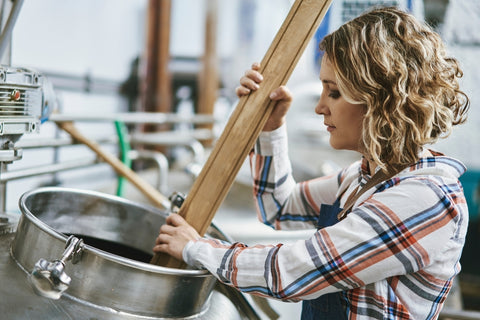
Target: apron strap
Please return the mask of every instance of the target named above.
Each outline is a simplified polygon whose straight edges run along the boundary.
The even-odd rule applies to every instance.
[[[382,170],[378,170],[364,186],[358,191],[359,186],[357,186],[355,190],[351,193],[347,200],[343,209],[338,215],[337,217],[339,221],[345,218],[351,210],[354,204],[363,193],[380,183],[390,179],[396,175],[404,169],[411,165],[404,165],[402,166],[398,166],[394,167],[392,171],[387,173]]]

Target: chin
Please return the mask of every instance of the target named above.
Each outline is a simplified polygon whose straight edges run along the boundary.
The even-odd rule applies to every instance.
[[[349,144],[347,144],[337,141],[332,141],[332,139],[330,139],[330,145],[333,149],[338,150],[347,150],[360,152],[358,150],[358,148],[354,147]]]
[[[339,142],[334,140],[335,139],[330,138],[329,142],[331,147],[336,150],[341,150],[345,149],[344,146],[344,144],[340,143]]]

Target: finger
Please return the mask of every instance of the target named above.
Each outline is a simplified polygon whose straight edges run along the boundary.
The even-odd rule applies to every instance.
[[[161,225],[159,233],[162,234],[168,234],[172,235],[175,231],[176,227],[168,224]]]
[[[260,63],[256,62],[254,62],[251,67],[252,69],[257,71],[259,70],[261,66]]]
[[[163,244],[167,244],[171,242],[172,238],[170,235],[162,233],[163,234],[159,234],[156,239],[155,242],[156,245]]]
[[[152,249],[155,252],[162,252],[166,253],[179,260],[182,260],[182,253],[185,246],[188,242],[188,240],[172,237],[167,236],[169,235],[160,235]]]
[[[241,97],[247,95],[251,92],[251,90],[245,87],[241,86],[240,86],[235,89],[236,96],[240,98]]]
[[[166,224],[172,226],[176,227],[188,224],[183,217],[178,214],[174,213],[173,213],[166,218]]]
[[[162,252],[167,253],[168,249],[168,245],[166,244],[156,244],[153,248],[153,252],[158,253]]]
[[[264,79],[261,73],[256,70],[252,69],[250,69],[245,71],[245,75],[241,78],[247,78],[252,80],[257,83],[261,83]]]
[[[245,95],[247,95],[251,92],[256,90],[260,87],[259,86],[256,82],[249,78],[245,76],[240,79],[240,82],[241,86],[237,87],[236,90],[237,97],[241,97]]]
[[[257,82],[253,79],[250,78],[246,76],[245,76],[240,79],[240,85],[244,87],[251,90],[257,90],[260,86],[259,87],[259,82]]]
[[[281,86],[273,91],[272,92],[269,97],[273,100],[283,100],[287,102],[292,100],[292,95],[289,89],[285,86]]]
[[[180,248],[173,247],[167,244],[160,244],[153,247],[152,250],[155,253],[165,253],[173,257],[178,260],[183,261],[182,253],[182,249]]]

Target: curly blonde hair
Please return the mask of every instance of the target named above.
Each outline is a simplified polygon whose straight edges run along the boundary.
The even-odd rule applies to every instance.
[[[363,123],[362,142],[366,152],[376,164],[385,170],[398,166],[411,164],[417,161],[419,152],[424,145],[433,143],[442,137],[448,136],[454,126],[465,122],[469,103],[467,95],[459,89],[458,79],[463,75],[457,60],[447,56],[441,37],[428,26],[419,22],[415,17],[396,8],[391,7],[373,9],[345,24],[336,31],[326,36],[320,44],[320,48],[332,64],[340,92],[348,102],[367,105],[367,110]]]

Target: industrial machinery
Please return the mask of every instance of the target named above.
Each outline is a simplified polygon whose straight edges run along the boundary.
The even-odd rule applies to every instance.
[[[6,66],[0,66],[0,162],[11,162],[22,158],[22,150],[16,149],[14,145],[23,134],[38,132],[40,123],[48,119],[48,116],[54,107],[55,99],[51,85],[42,75],[32,70],[21,68],[17,68]]]
[[[22,149],[16,147],[15,145],[22,135],[29,133],[35,133],[39,131],[40,123],[45,121],[55,106],[56,100],[51,83],[41,74],[33,70],[22,68],[18,68],[2,65],[0,67],[0,175],[6,172],[6,165],[22,158]],[[6,184],[2,182],[0,185],[0,229],[8,229],[12,226],[8,218],[5,213]]]

